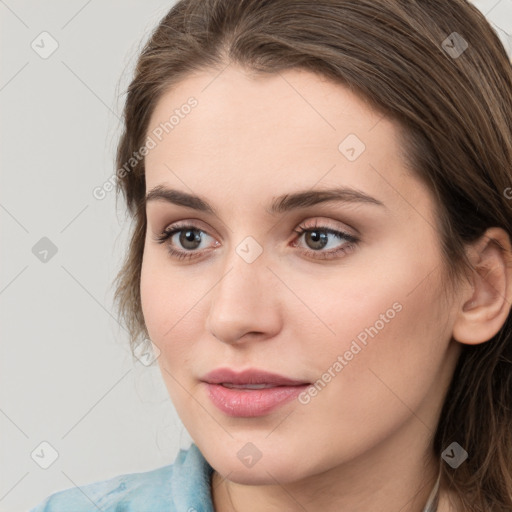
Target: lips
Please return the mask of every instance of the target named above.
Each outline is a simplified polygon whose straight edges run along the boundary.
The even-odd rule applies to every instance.
[[[229,368],[218,368],[203,376],[202,381],[212,384],[221,384],[227,387],[235,388],[258,389],[263,389],[267,387],[290,386],[300,386],[311,383],[304,380],[299,380],[286,377],[278,374],[255,369],[250,369],[239,372],[237,372]]]
[[[274,410],[293,400],[311,384],[307,382],[290,378],[277,374],[255,369],[249,369],[241,372],[237,372],[229,368],[219,368],[207,374],[202,378],[207,394],[214,405],[227,416],[248,418],[268,415]]]
[[[221,385],[230,389],[263,389],[275,387],[277,386],[274,384],[239,384],[225,383],[221,383]]]

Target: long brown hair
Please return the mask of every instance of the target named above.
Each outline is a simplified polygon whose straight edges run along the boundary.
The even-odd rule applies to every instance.
[[[117,150],[117,190],[123,194],[134,223],[127,257],[117,277],[115,297],[121,316],[130,332],[132,346],[147,336],[140,300],[140,277],[146,227],[144,158],[136,157],[146,142],[149,118],[162,95],[193,71],[207,68],[221,70],[232,62],[254,73],[274,73],[291,68],[301,68],[328,77],[362,95],[374,108],[398,122],[402,132],[402,149],[410,168],[434,193],[443,245],[443,256],[453,282],[468,272],[464,246],[480,237],[488,227],[497,226],[512,235],[512,65],[500,40],[482,14],[465,0],[181,0],[170,10],[151,35],[138,60],[133,80],[129,86],[124,111],[124,131]],[[438,457],[454,440],[468,452],[469,458],[455,470],[441,462],[442,484],[455,492],[464,511],[512,511],[512,314],[493,340],[473,346],[464,345],[447,395],[433,442]]]

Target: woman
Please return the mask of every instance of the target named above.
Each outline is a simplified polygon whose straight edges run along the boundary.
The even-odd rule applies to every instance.
[[[181,0],[165,16],[142,51],[125,103],[125,127],[117,154],[118,186],[135,221],[127,258],[117,278],[117,300],[131,333],[133,349],[151,340],[169,394],[194,443],[171,464],[150,472],[122,476],[53,494],[33,511],[284,511],[512,511],[512,319],[512,69],[502,44],[478,10],[464,0],[319,0]]]

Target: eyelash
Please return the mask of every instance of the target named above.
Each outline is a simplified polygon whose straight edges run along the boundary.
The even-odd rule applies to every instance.
[[[342,231],[332,229],[326,226],[315,225],[311,226],[299,226],[294,232],[298,234],[296,241],[304,234],[317,231],[324,233],[333,235],[341,239],[345,239],[348,243],[334,250],[327,251],[307,249],[303,251],[308,255],[316,259],[333,259],[352,250],[360,240],[354,236]],[[165,244],[173,235],[182,231],[191,230],[206,233],[195,225],[186,224],[184,225],[176,225],[155,236],[155,241],[160,244]],[[170,256],[182,260],[186,260],[197,257],[199,251],[194,250],[184,251],[174,249],[169,242],[166,246]]]

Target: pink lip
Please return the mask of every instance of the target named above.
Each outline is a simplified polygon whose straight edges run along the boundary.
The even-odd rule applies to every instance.
[[[311,384],[306,382],[288,378],[277,374],[256,370],[247,370],[238,373],[228,368],[220,368],[205,375],[202,380],[206,383],[209,397],[216,406],[227,415],[238,417],[254,417],[266,414],[295,398]],[[272,384],[272,387],[261,389],[232,389],[225,387],[221,383],[239,384]]]
[[[277,386],[292,386],[306,384],[310,384],[307,381],[288,378],[281,375],[260,370],[254,369],[249,369],[239,372],[237,372],[229,368],[218,368],[206,374],[201,380],[213,384],[227,383],[236,384],[274,384]]]

